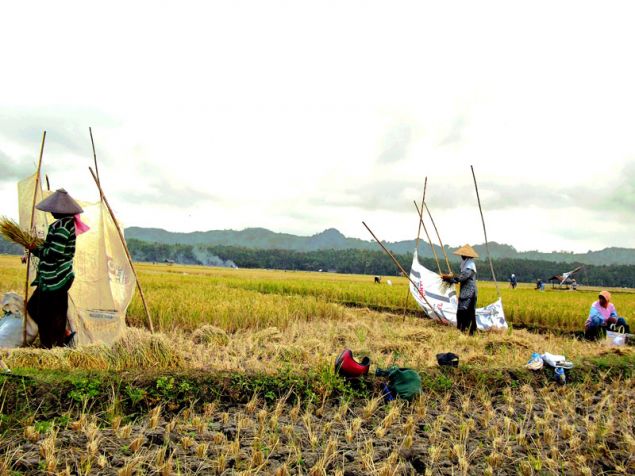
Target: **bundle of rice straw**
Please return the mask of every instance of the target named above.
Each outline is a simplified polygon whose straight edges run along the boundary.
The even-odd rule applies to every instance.
[[[453,284],[445,281],[443,280],[441,284],[441,290],[445,292],[453,286]],[[451,273],[442,273],[444,274],[440,274],[441,278],[453,278],[455,274]]]
[[[0,217],[0,235],[6,239],[22,246],[28,249],[32,249],[37,246],[41,245],[45,241],[23,229],[14,221],[6,217]]]

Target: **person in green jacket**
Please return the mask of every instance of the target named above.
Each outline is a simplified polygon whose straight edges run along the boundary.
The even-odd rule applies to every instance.
[[[56,220],[49,227],[46,239],[43,244],[31,249],[31,253],[39,259],[37,274],[31,286],[37,286],[27,305],[28,313],[38,325],[41,347],[48,348],[64,345],[66,333],[68,305],[68,292],[74,280],[73,265],[76,241],[76,224],[83,209],[64,189],[60,189],[36,205],[37,209],[51,213]]]

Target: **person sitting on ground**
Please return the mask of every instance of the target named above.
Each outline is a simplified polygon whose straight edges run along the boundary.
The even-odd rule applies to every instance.
[[[31,285],[37,286],[27,305],[28,313],[38,325],[41,346],[45,348],[64,345],[66,336],[68,301],[68,292],[74,280],[73,259],[75,254],[76,234],[86,230],[86,225],[79,220],[79,215],[84,210],[64,189],[60,189],[36,205],[37,209],[51,213],[56,220],[49,227],[45,242],[38,246],[31,249],[31,253],[39,259],[36,278]]]
[[[443,275],[442,279],[449,283],[460,283],[460,289],[457,314],[457,328],[462,331],[469,330],[469,335],[473,335],[477,328],[475,311],[477,299],[477,273],[474,259],[479,257],[478,253],[468,243],[454,252],[454,254],[461,256],[460,275]]]
[[[630,330],[624,318],[618,316],[615,306],[611,301],[611,295],[609,291],[604,290],[599,293],[597,301],[592,304],[589,316],[586,321],[585,326],[585,338],[592,340],[596,340],[604,333],[606,329],[612,327],[618,329],[623,328],[627,334]]]

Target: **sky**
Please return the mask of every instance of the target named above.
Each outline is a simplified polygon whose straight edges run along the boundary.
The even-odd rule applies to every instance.
[[[93,129],[101,181],[107,197],[122,224],[182,231],[258,227],[308,236],[333,227],[348,236],[371,239],[362,223],[363,219],[381,239],[393,241],[415,238],[418,220],[413,200],[420,201],[426,176],[428,180],[426,200],[445,244],[483,243],[483,232],[470,167],[475,169],[489,240],[513,245],[519,250],[564,250],[582,252],[613,246],[634,247],[635,191],[635,63],[633,59],[635,3],[629,2],[556,2],[252,1],[233,0],[229,2],[13,2],[4,4],[0,30],[2,73],[0,77],[0,214],[17,217],[16,180],[35,172],[43,130],[47,131],[42,164],[53,189],[64,187],[75,197],[93,201],[99,197],[88,169],[93,159],[88,127]]]

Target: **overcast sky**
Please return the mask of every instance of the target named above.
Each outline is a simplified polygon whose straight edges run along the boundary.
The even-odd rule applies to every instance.
[[[125,226],[159,227],[174,231],[260,227],[308,236],[334,226],[348,236],[370,238],[360,222],[364,219],[383,240],[413,239],[418,226],[413,200],[420,200],[424,181],[428,176],[428,203],[446,244],[484,241],[469,165],[475,165],[490,240],[512,244],[519,249],[587,251],[612,246],[635,247],[635,64],[633,60],[635,5],[631,2],[504,2],[240,1],[221,2],[12,2],[3,4],[0,37],[2,46],[0,87],[0,214],[17,215],[16,179],[34,172],[43,129],[48,131],[43,164],[53,188],[64,187],[80,199],[98,198],[88,169],[93,157],[87,128],[92,125],[105,193]]]

